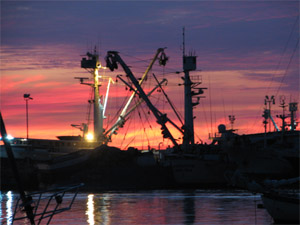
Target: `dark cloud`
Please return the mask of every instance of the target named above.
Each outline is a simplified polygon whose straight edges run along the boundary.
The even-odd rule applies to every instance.
[[[2,63],[0,71],[37,70],[43,69],[64,68],[75,68],[79,66],[80,57],[77,51],[74,52],[74,48],[66,45],[50,45],[38,46],[40,45],[32,46],[25,46],[23,45],[19,46],[3,45],[1,48]]]

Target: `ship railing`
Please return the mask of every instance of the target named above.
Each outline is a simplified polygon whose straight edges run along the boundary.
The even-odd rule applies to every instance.
[[[31,194],[26,194],[26,198],[30,200],[27,204],[29,204],[32,208],[34,220],[36,224],[40,224],[44,218],[49,220],[45,223],[49,225],[54,215],[58,214],[71,209],[79,190],[84,184],[80,184],[66,187],[59,187],[54,189],[50,189],[46,191],[35,192],[29,193]],[[26,205],[22,204],[21,198],[18,198],[16,203],[14,212],[12,220],[12,225],[14,221],[27,219],[27,216],[24,214]],[[64,201],[64,196],[66,199],[66,195],[68,197],[68,201]]]
[[[217,140],[221,138],[222,134],[220,133],[209,133],[209,139],[212,140]]]

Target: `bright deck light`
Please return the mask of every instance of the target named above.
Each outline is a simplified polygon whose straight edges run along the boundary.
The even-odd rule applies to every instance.
[[[86,140],[88,141],[92,141],[94,138],[93,134],[90,133],[86,135]]]
[[[8,134],[7,133],[6,139],[9,140],[13,140],[14,138],[12,135]],[[2,139],[2,137],[0,137],[0,142]]]
[[[12,135],[8,134],[6,138],[9,140],[15,139],[14,138]]]

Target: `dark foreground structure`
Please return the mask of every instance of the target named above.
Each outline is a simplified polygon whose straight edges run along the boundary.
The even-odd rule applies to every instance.
[[[29,160],[18,160],[17,165],[24,183],[26,189],[31,190],[44,189],[53,187],[78,183],[85,183],[81,190],[91,191],[110,190],[124,190],[147,189],[170,188],[177,187],[173,177],[171,168],[160,166],[154,163],[144,163],[144,165],[138,162],[140,157],[146,158],[149,154],[149,160],[154,158],[152,153],[142,153],[134,148],[127,151],[123,151],[117,148],[104,145],[92,150],[88,150],[80,154],[88,154],[88,157],[77,154],[69,155],[70,159],[62,158],[64,162],[61,165],[58,157],[55,161],[50,161],[41,165]],[[16,187],[16,183],[8,161],[2,159],[1,164],[1,190],[14,190]],[[82,161],[78,160],[79,157],[84,158]],[[68,161],[74,162],[68,164]]]

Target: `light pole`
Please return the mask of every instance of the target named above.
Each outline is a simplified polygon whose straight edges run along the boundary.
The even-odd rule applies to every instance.
[[[269,99],[269,97],[267,94],[265,97],[265,105],[268,106],[269,106],[269,113],[268,117],[269,123],[269,132],[271,132],[271,123],[270,119],[271,115],[271,103],[274,104],[275,104],[275,97],[272,95]]]
[[[29,96],[31,95],[29,94],[25,94],[23,95],[25,102],[26,100],[26,121],[27,135],[27,141],[29,137],[28,126],[28,102],[29,100],[33,100],[33,98]]]

